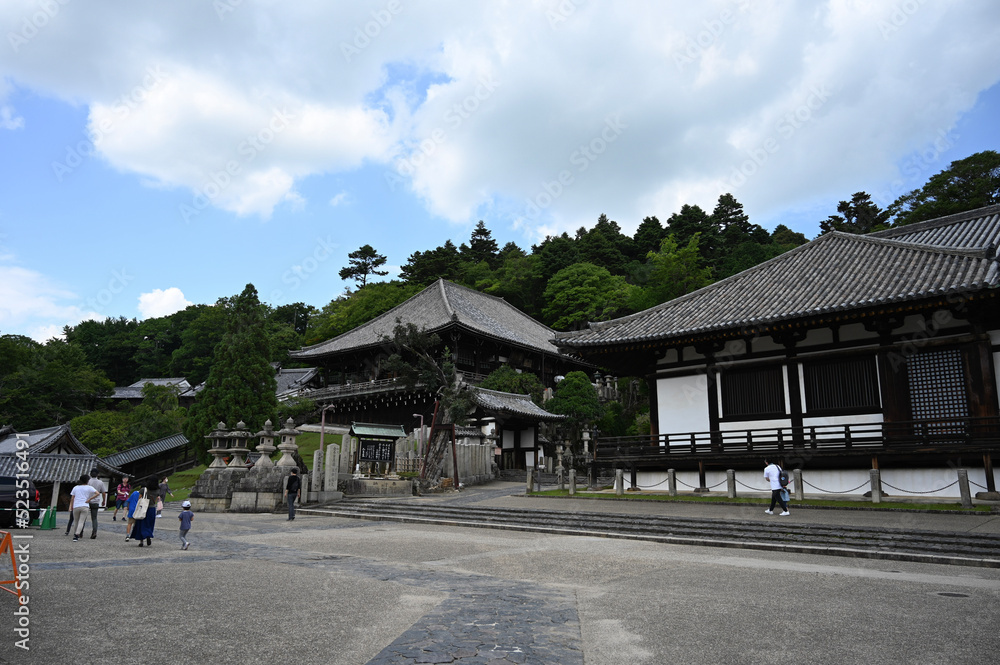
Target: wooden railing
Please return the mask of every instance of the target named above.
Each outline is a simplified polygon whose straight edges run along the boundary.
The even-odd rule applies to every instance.
[[[389,392],[406,389],[405,381],[398,378],[388,378],[365,381],[355,381],[329,386],[304,393],[302,396],[315,400],[334,399],[343,396]],[[468,372],[460,372],[464,382],[473,385],[478,385],[485,379],[485,375]],[[415,388],[421,388],[420,383]]]
[[[951,452],[957,450],[983,451],[1000,450],[1000,417],[983,418],[956,418],[886,423],[857,423],[795,427],[778,427],[709,432],[670,433],[655,437],[599,437],[595,445],[596,461],[649,461],[671,457],[700,458],[738,456],[776,452],[797,452],[817,454],[859,453],[891,451]]]

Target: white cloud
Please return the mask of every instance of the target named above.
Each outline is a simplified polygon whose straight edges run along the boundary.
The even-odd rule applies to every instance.
[[[41,273],[18,266],[0,265],[0,331],[15,329],[29,330],[32,338],[42,342],[54,336],[60,336],[64,325],[74,325],[88,318],[103,319],[103,316],[88,309],[84,303],[72,304],[79,299],[75,293],[57,284]]]
[[[175,286],[164,290],[158,289],[140,295],[138,308],[142,318],[155,318],[169,315],[181,310],[193,304],[185,298],[180,289]]]
[[[329,206],[336,207],[344,203],[348,200],[348,193],[345,191],[341,191],[329,200]]]
[[[430,212],[467,224],[484,205],[503,212],[525,231],[573,229],[604,212],[628,229],[649,213],[665,217],[687,202],[711,207],[719,194],[731,190],[754,215],[811,203],[819,197],[844,197],[874,181],[892,179],[899,159],[931,143],[1000,78],[1000,5],[993,3],[902,3],[897,0],[782,3],[765,0],[724,0],[694,4],[634,2],[434,3],[407,5],[364,32],[385,3],[242,3],[220,17],[207,2],[199,9],[167,3],[143,3],[123,13],[116,2],[60,4],[60,14],[15,52],[0,49],[0,76],[87,105],[98,152],[114,166],[187,191],[194,211],[207,206],[267,218],[277,205],[303,205],[297,185],[308,176],[381,164],[422,198]],[[0,5],[0,24],[17,26],[36,9],[32,0],[17,0]],[[608,132],[608,121],[615,118],[620,132]]]
[[[0,105],[0,128],[10,130],[20,129],[24,127],[24,117],[16,116],[13,108],[7,105]]]

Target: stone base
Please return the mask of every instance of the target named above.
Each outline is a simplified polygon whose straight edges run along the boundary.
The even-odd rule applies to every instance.
[[[229,507],[229,512],[270,513],[278,511],[283,505],[283,492],[253,492],[234,490],[231,503]]]
[[[408,479],[352,478],[341,482],[343,494],[353,497],[413,496],[413,482]]]
[[[230,499],[224,498],[214,498],[190,497],[191,509],[194,512],[226,512],[229,507]]]
[[[322,491],[318,492],[310,493],[310,497],[315,497],[315,501],[322,504],[336,502],[343,499],[344,493],[339,491]]]
[[[974,497],[978,500],[991,501],[1000,501],[1000,492],[994,492],[977,492]]]

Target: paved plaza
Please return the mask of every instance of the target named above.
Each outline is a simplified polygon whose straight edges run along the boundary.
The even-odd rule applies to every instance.
[[[0,663],[230,664],[547,663],[601,665],[660,663],[980,663],[992,661],[999,649],[1000,570],[754,551],[468,528],[372,522],[301,514],[293,523],[278,515],[197,514],[188,551],[178,549],[176,508],[168,505],[151,548],[124,542],[123,526],[102,513],[98,540],[63,537],[64,513],[57,530],[29,532],[30,578],[30,652],[15,648],[14,596],[0,593],[4,642]],[[999,517],[889,516],[880,513],[792,510],[796,520],[909,521],[922,528],[997,530]],[[700,517],[715,510],[725,518],[772,519],[757,509],[695,505],[624,507],[592,501],[546,502],[575,510],[687,511]],[[426,500],[530,507],[543,499],[509,496],[511,486],[499,484]]]

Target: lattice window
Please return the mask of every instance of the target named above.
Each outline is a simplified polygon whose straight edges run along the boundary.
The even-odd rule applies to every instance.
[[[751,417],[771,417],[785,415],[784,384],[784,376],[781,365],[762,368],[727,370],[720,373],[723,418]]]
[[[880,406],[879,389],[874,355],[828,361],[804,363],[803,373],[807,412],[877,411]]]
[[[907,362],[912,413],[914,420],[937,420],[946,421],[950,418],[968,418],[969,412],[961,350],[957,349],[949,349],[915,354]],[[958,424],[943,422],[942,426]]]

